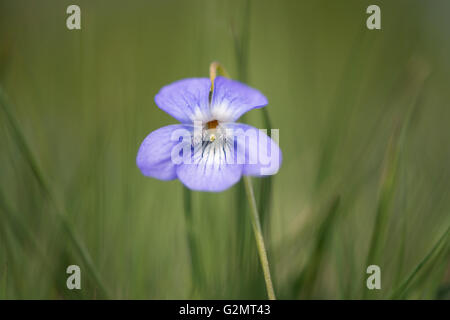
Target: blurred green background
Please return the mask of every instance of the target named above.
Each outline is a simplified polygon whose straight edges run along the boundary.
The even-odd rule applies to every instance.
[[[220,194],[192,193],[192,217],[186,217],[183,208],[183,187],[179,181],[164,182],[144,177],[134,163],[139,145],[149,132],[177,121],[156,107],[153,99],[160,87],[182,78],[208,76],[209,63],[220,60],[232,77],[246,81],[269,97],[267,109],[273,128],[279,128],[283,162],[280,172],[273,179],[271,192],[260,199],[260,179],[254,179],[256,193],[262,203],[264,232],[277,297],[285,299],[437,298],[449,300],[450,148],[450,33],[450,1],[364,1],[294,1],[180,1],[49,1],[1,0],[0,7],[0,299],[96,299],[107,298],[142,299],[214,299],[267,298],[248,213],[238,209],[239,185]],[[72,263],[81,266],[83,289],[70,291],[66,287],[66,267]],[[365,286],[368,264],[380,265],[382,289],[369,292]],[[381,6],[382,30],[368,31],[366,9],[371,3]],[[66,29],[66,7],[72,3],[81,6],[81,30]],[[261,109],[246,114],[244,121],[259,127],[265,127]]]

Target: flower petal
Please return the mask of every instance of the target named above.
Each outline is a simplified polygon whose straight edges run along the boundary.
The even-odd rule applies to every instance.
[[[183,135],[190,135],[190,127],[183,125],[169,125],[156,130],[151,133],[145,138],[140,147],[137,156],[136,162],[138,167],[144,175],[156,178],[162,180],[171,180],[176,178],[176,164],[172,159],[172,153],[175,147],[181,143],[179,138]]]
[[[245,113],[254,108],[261,108],[268,104],[267,98],[257,90],[237,81],[219,76],[215,78],[214,85],[214,89],[211,106],[211,112],[214,119],[218,119],[222,121],[229,122],[235,121]]]
[[[229,165],[226,158],[230,159],[234,157],[232,150],[219,143],[211,143],[193,152],[192,163],[182,163],[177,168],[177,175],[181,182],[189,188],[193,190],[202,191],[218,192],[223,191],[238,182],[241,177],[243,166],[234,163]]]
[[[182,123],[192,123],[194,119],[199,120],[203,118],[208,119],[210,114],[209,105],[209,95],[211,84],[210,78],[189,78],[187,79],[180,80],[163,87],[155,97],[155,101],[159,108],[166,112]]]
[[[231,123],[227,125],[233,132],[237,146],[237,163],[244,163],[243,172],[244,175],[257,176],[264,176],[276,174],[281,166],[282,160],[282,154],[280,149],[276,142],[271,138],[262,130],[256,128],[249,125],[238,123]],[[278,131],[272,131],[272,136],[278,140]]]

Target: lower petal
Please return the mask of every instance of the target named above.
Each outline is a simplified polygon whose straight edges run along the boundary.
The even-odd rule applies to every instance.
[[[223,191],[229,188],[240,180],[242,173],[243,166],[238,164],[228,164],[226,158],[228,157],[232,157],[231,153],[227,155],[223,148],[219,146],[216,149],[212,143],[209,149],[208,148],[198,151],[202,154],[197,157],[194,155],[192,163],[183,163],[178,166],[176,172],[179,179],[184,185],[190,189],[200,191],[218,192]]]

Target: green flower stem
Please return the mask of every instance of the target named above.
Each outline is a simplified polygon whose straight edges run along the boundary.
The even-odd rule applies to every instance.
[[[256,243],[259,255],[260,261],[263,271],[268,297],[271,301],[276,299],[271,278],[270,270],[268,261],[267,254],[262,233],[259,215],[255,198],[252,185],[251,178],[247,176],[244,176],[244,181],[246,193],[250,205],[251,213],[250,215],[253,229],[255,236]]]

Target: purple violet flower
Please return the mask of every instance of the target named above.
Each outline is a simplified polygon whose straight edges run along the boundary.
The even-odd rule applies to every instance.
[[[277,144],[261,130],[245,124],[234,122],[251,109],[265,107],[268,103],[266,97],[257,90],[237,81],[219,76],[214,79],[213,91],[210,97],[211,83],[210,78],[194,78],[179,80],[162,88],[155,98],[156,105],[182,123],[166,126],[151,132],[143,141],[138,152],[136,162],[143,175],[162,180],[170,180],[178,178],[184,185],[193,190],[218,192],[227,189],[239,181],[242,175],[261,176],[276,174],[281,164],[281,152]],[[278,131],[272,131],[273,138],[278,138]]]

